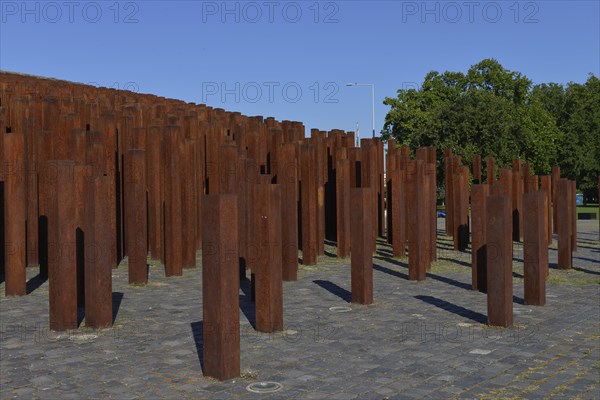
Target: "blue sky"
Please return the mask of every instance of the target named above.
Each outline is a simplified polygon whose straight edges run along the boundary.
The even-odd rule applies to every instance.
[[[585,82],[589,73],[600,74],[600,6],[598,1],[316,1],[103,1],[71,1],[28,2],[1,0],[0,5],[0,69],[152,93],[253,115],[303,121],[307,128],[354,130],[358,121],[362,138],[371,134],[371,93],[369,87],[347,87],[346,82],[375,83],[376,131],[381,129],[388,108],[381,103],[386,96],[394,96],[400,87],[417,87],[428,71],[463,71],[484,58],[495,57],[506,68],[520,71],[535,82]]]

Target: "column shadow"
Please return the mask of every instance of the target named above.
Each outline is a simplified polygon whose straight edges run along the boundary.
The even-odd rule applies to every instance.
[[[377,264],[373,264],[373,269],[393,276],[407,280],[408,280],[408,275]]]
[[[256,316],[255,305],[252,301],[252,297],[251,293],[252,289],[250,280],[247,279],[240,281],[240,288],[243,294],[239,294],[239,306],[242,312],[255,331],[256,329]]]
[[[44,274],[38,273],[39,274],[32,278],[26,283],[26,292],[27,294],[31,294],[34,290],[38,289],[44,282],[46,282],[48,278],[43,275]]]
[[[192,322],[190,325],[197,353],[199,364],[203,372],[204,370],[203,344],[203,332],[204,328],[203,325],[203,321],[198,321],[196,322]]]
[[[124,295],[122,292],[113,292],[112,295],[112,314],[113,316],[112,321],[114,325],[114,323],[118,314]]]
[[[471,284],[464,283],[456,280],[438,275],[433,274],[429,272],[428,271],[427,276],[435,280],[442,282],[447,283],[456,287],[464,289],[471,290],[472,286]]]
[[[432,305],[465,318],[467,318],[476,322],[484,324],[487,323],[487,316],[480,313],[465,308],[446,301],[432,296],[420,295],[416,295],[415,298]]]
[[[333,294],[339,297],[343,300],[349,303],[351,302],[351,292],[327,280],[313,280],[313,284],[314,283]]]

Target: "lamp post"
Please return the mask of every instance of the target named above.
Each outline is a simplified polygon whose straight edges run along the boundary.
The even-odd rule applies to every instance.
[[[375,138],[375,106],[374,87],[374,83],[365,84],[353,83],[347,83],[346,87],[347,86],[371,86],[372,92],[372,137]]]

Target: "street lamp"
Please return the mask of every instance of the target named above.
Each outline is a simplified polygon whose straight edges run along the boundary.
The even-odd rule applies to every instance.
[[[375,106],[374,87],[374,83],[367,84],[351,83],[347,83],[346,87],[347,86],[371,86],[372,92],[372,137],[375,138]]]

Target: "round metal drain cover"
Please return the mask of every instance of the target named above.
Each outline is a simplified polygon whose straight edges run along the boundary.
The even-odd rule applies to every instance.
[[[279,383],[275,382],[254,382],[256,383],[249,384],[246,388],[248,391],[256,393],[271,393],[276,392],[282,389],[283,385]]]
[[[98,338],[98,336],[93,334],[76,334],[78,335],[73,335],[69,337],[69,340],[76,342],[85,342],[94,340]]]
[[[343,306],[334,306],[329,308],[330,311],[340,313],[353,311],[351,307]]]

